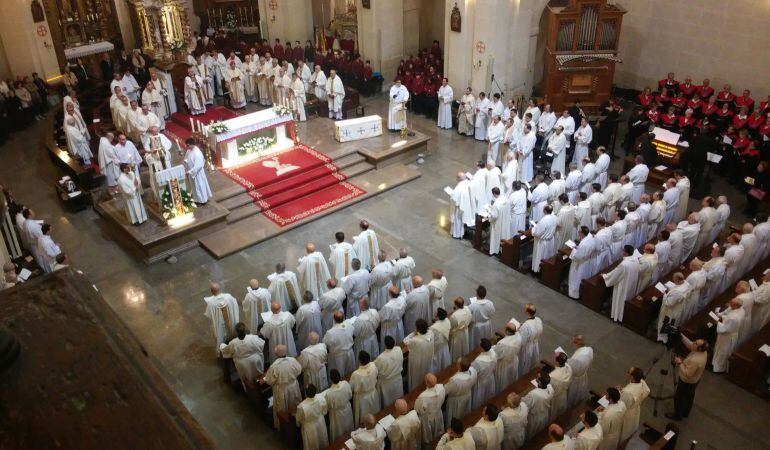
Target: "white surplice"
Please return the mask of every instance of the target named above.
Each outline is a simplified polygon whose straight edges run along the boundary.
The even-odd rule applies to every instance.
[[[422,383],[424,375],[430,371],[432,362],[434,345],[432,332],[429,331],[425,334],[412,333],[405,337],[404,342],[409,350],[408,367],[408,389],[412,390]]]
[[[375,364],[370,363],[361,366],[353,372],[350,378],[350,384],[353,394],[353,405],[354,419],[355,423],[361,423],[361,419],[368,414],[376,414],[381,409],[380,395],[377,389],[377,378],[378,370]]]
[[[295,320],[291,313],[283,311],[277,314],[273,314],[264,324],[260,332],[269,342],[270,348],[270,361],[273,362],[278,358],[274,350],[277,345],[285,345],[287,348],[287,356],[294,357],[298,354],[292,330],[295,324]]]
[[[303,382],[305,389],[311,384],[317,388],[317,392],[321,392],[328,388],[327,369],[326,365],[328,354],[326,345],[321,342],[316,344],[307,346],[301,352],[297,359],[303,370]]]
[[[383,407],[388,407],[404,395],[402,373],[404,357],[400,346],[395,346],[391,349],[385,349],[374,361],[378,371],[378,388],[380,392]]]
[[[346,242],[331,244],[329,260],[334,277],[339,283],[342,278],[353,272],[351,264],[353,259],[357,257],[356,253],[351,244]]]
[[[291,357],[282,357],[273,361],[266,373],[264,378],[265,382],[272,387],[273,401],[273,411],[274,427],[280,430],[280,422],[278,414],[281,412],[288,412],[299,404],[302,399],[297,378],[303,370],[297,360]]]
[[[611,317],[615,322],[623,322],[623,313],[626,300],[630,299],[635,295],[640,267],[638,260],[636,256],[631,255],[626,257],[610,272],[602,275],[607,287],[613,287]]]
[[[302,292],[309,291],[313,294],[313,299],[318,299],[327,289],[327,282],[331,277],[327,264],[321,252],[316,251],[300,258],[297,270],[298,279]]]

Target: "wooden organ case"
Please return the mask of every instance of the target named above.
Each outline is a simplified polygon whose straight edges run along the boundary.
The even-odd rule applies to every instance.
[[[616,62],[621,62],[617,55],[622,19],[626,10],[619,5],[602,0],[569,0],[563,1],[553,0],[548,6],[548,19],[545,54],[545,66],[543,82],[544,92],[554,109],[559,110],[579,99],[583,108],[594,109],[610,98]]]

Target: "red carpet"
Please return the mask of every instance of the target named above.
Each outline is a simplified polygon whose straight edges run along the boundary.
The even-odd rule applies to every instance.
[[[221,106],[215,106],[213,107],[208,107],[205,114],[196,116],[192,116],[184,112],[177,112],[171,115],[166,124],[166,128],[165,132],[170,139],[179,139],[182,143],[191,135],[190,118],[200,122],[206,125],[212,122],[226,120],[236,117],[239,113]]]
[[[259,207],[262,213],[279,226],[285,226],[364,194],[365,191],[347,181],[345,177],[326,155],[301,144],[292,149],[257,159],[241,166],[220,170],[226,175],[247,190],[255,205]],[[277,160],[283,172],[278,174],[274,164]]]

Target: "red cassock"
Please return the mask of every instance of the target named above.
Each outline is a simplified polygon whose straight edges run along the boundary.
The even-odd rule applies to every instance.
[[[646,108],[654,99],[653,95],[651,94],[646,94],[646,95],[643,93],[638,95],[638,101],[641,106]]]
[[[717,117],[723,120],[730,120],[733,114],[730,110],[719,109],[715,114],[716,116]]]
[[[702,99],[706,100],[711,97],[714,93],[714,89],[710,86],[699,86],[697,89],[698,94]]]
[[[759,111],[765,114],[769,112],[770,112],[770,101],[764,101],[760,103],[759,107]]]
[[[363,63],[362,61],[358,60],[354,60],[351,64],[351,71],[355,79],[362,79]]]
[[[414,77],[410,74],[407,74],[402,77],[402,84],[407,87],[408,91],[412,91],[412,86],[414,81]]]
[[[324,55],[322,53],[318,52],[315,54],[314,61],[314,65],[318,65],[322,67],[325,61]]]
[[[735,98],[735,95],[731,92],[720,91],[717,95],[717,101],[724,102],[733,102]]]
[[[693,99],[687,102],[687,107],[691,109],[695,112],[699,112],[699,111],[703,105],[703,103],[700,99],[699,97],[694,97]]]
[[[431,80],[426,80],[425,84],[424,85],[424,92],[427,96],[432,97],[436,96],[439,84],[438,85],[435,79]]]
[[[734,148],[736,152],[741,152],[751,144],[751,140],[748,138],[743,138],[739,137],[739,138],[733,140],[733,148]]]
[[[755,158],[759,158],[760,154],[760,153],[757,149],[752,146],[750,146],[741,151],[740,154],[741,158],[744,159]]]
[[[764,124],[759,127],[759,134],[765,136],[770,137],[770,125],[766,124]]]
[[[687,100],[686,98],[680,97],[676,97],[672,99],[671,100],[671,105],[678,109],[683,109],[686,104]]]
[[[688,126],[692,126],[695,122],[695,118],[691,117],[681,116],[678,119],[678,123],[680,128],[683,128]]]
[[[717,104],[712,104],[704,103],[701,108],[701,111],[704,116],[710,116],[716,113],[718,109],[719,108],[715,105]]]
[[[299,46],[298,46],[293,49],[293,57],[294,61],[299,61],[304,59],[304,55],[303,48]]]
[[[732,124],[736,130],[739,130],[745,128],[748,124],[748,116],[746,115],[740,116],[742,115],[737,114],[733,117]]]
[[[419,78],[416,78],[412,83],[412,88],[411,90],[414,96],[422,95],[425,91],[425,83],[422,77]]]
[[[278,59],[283,60],[285,56],[284,47],[280,44],[276,44],[273,48],[273,50],[272,55]]]
[[[680,83],[679,85],[679,89],[686,97],[690,97],[696,91],[697,87],[694,85],[690,83],[691,84]]]
[[[749,116],[748,124],[748,128],[754,132],[758,131],[761,126],[766,122],[766,116],[762,114],[753,114]]]
[[[741,96],[742,97],[736,97],[734,101],[737,110],[744,106],[750,111],[754,103],[753,99],[749,97],[745,97]]]
[[[373,75],[373,71],[371,66],[364,66],[362,70],[362,80],[367,81],[371,79]]]
[[[660,119],[660,115],[658,111],[653,109],[654,110],[647,110],[646,115],[651,122],[655,124],[657,124]]]
[[[658,105],[662,106],[666,106],[670,104],[672,99],[668,96],[664,96],[660,94],[658,94],[655,98]]]
[[[666,114],[661,117],[661,122],[665,125],[667,125],[672,126],[677,124],[678,122],[678,116],[675,114]]]
[[[702,118],[697,124],[697,127],[701,129],[705,127],[708,131],[709,133],[716,129],[716,125],[710,122],[710,121],[706,123]]]
[[[668,78],[660,80],[659,80],[658,84],[659,90],[666,89],[675,89],[679,86],[679,82],[675,80],[670,80]]]

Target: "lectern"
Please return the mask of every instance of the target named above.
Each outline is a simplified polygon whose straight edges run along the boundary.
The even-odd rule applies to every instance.
[[[610,98],[616,62],[621,62],[617,55],[622,19],[627,10],[615,3],[609,3],[605,0],[572,0],[564,1],[552,0],[548,7],[548,27],[546,33],[545,66],[543,82],[544,93],[552,106],[558,111],[579,99],[583,108],[594,109]]]

